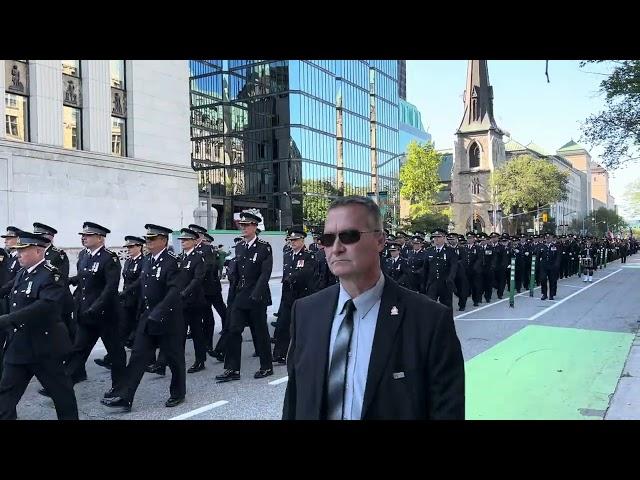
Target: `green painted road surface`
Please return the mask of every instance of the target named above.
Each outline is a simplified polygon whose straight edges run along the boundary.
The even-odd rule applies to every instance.
[[[631,333],[625,333],[530,325],[466,362],[466,419],[602,419],[609,404],[610,395],[614,392],[635,335]]]

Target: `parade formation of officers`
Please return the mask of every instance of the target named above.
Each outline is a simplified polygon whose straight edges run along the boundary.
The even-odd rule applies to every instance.
[[[305,247],[306,232],[301,227],[288,230],[283,255],[282,291],[273,338],[268,334],[267,307],[273,303],[268,283],[273,269],[272,245],[258,237],[261,217],[249,212],[240,213],[241,236],[234,238],[235,255],[227,264],[229,291],[226,305],[222,296],[219,255],[207,230],[194,224],[180,230],[181,254],[174,256],[168,243],[173,229],[147,223],[145,237],[125,236],[128,257],[122,266],[118,255],[104,246],[109,229],[93,222],[85,222],[80,233],[83,247],[78,256],[76,275],[69,277],[69,258],[52,243],[57,230],[42,223],[34,223],[32,233],[9,225],[4,235],[5,247],[0,252],[0,419],[16,419],[16,407],[33,375],[43,387],[39,392],[52,398],[59,419],[78,419],[78,414],[73,385],[87,379],[85,364],[99,338],[108,353],[94,362],[111,370],[111,386],[100,401],[107,407],[129,412],[144,372],[165,375],[167,366],[171,373],[170,395],[165,405],[173,408],[186,400],[186,374],[204,371],[207,355],[225,364],[223,372],[215,377],[219,383],[241,379],[242,333],[249,326],[260,367],[253,375],[257,379],[274,375],[273,364],[285,364],[290,340],[291,307],[295,301],[336,283],[319,240],[320,232],[314,232],[312,245]],[[499,300],[509,288],[511,260],[515,259],[515,291],[529,288],[531,280],[542,287],[542,300],[555,298],[558,279],[582,274],[583,282],[592,282],[594,271],[606,263],[638,252],[637,240],[548,235],[516,236],[467,232],[466,236],[435,229],[431,233],[431,245],[426,244],[423,232],[389,234],[381,258],[383,272],[401,285],[452,307],[454,293],[458,300],[458,310],[463,312],[470,297],[474,306],[491,301],[494,289]],[[195,362],[186,370],[185,347],[188,337],[194,342]],[[214,347],[214,308],[221,320],[221,336]],[[125,348],[132,349],[128,363]],[[537,259],[533,273],[531,259]],[[120,277],[124,287],[119,291]]]
[[[638,251],[638,242],[635,238],[623,239],[597,239],[590,236],[560,235],[551,234],[510,236],[509,234],[467,232],[465,236],[435,228],[431,233],[431,245],[426,245],[424,232],[416,232],[411,236],[399,230],[394,236],[387,231],[387,242],[381,257],[384,272],[404,287],[424,294],[452,308],[454,293],[458,300],[458,310],[463,312],[470,297],[476,307],[483,301],[490,303],[494,290],[499,300],[510,290],[511,264],[514,259],[514,288],[517,293],[530,288],[531,283],[541,287],[542,300],[554,300],[557,295],[557,280],[581,274],[584,282],[592,282],[594,271],[605,263],[619,259],[625,264],[627,256]],[[531,262],[535,256],[536,263]]]

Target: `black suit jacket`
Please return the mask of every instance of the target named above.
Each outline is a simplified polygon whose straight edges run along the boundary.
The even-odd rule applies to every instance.
[[[451,309],[437,303],[424,296],[399,286],[386,275],[373,343],[362,411],[362,419],[465,419],[464,366],[460,343],[455,330]],[[328,369],[330,334],[339,295],[338,284],[294,302],[292,309],[291,341],[287,364],[289,377],[283,408],[283,419],[325,419],[324,401]]]

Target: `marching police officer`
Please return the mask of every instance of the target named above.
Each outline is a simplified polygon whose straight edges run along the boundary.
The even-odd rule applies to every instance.
[[[406,260],[400,256],[400,245],[394,242],[390,244],[388,251],[389,250],[390,257],[385,259],[383,266],[383,272],[395,281],[402,286],[406,286],[405,274],[407,266],[406,265]]]
[[[248,212],[241,212],[239,223],[243,233],[244,241],[236,248],[237,260],[236,268],[238,272],[236,282],[230,285],[229,297],[233,297],[233,302],[229,307],[229,325],[225,347],[225,370],[223,374],[216,376],[216,380],[223,382],[240,379],[242,333],[246,325],[253,323],[260,360],[260,368],[253,376],[257,379],[273,375],[273,368],[266,311],[271,302],[271,296],[268,283],[272,270],[273,260],[271,247],[269,243],[257,237],[256,230],[262,218]]]
[[[290,231],[288,238],[291,243],[292,250],[284,257],[283,265],[282,292],[277,325],[274,335],[275,341],[273,352],[273,358],[276,363],[286,364],[286,356],[290,341],[290,332],[291,310],[294,301],[313,293],[313,276],[315,269],[315,255],[305,247],[304,241],[306,234],[303,229],[294,229]]]
[[[139,299],[141,266],[143,258],[142,252],[142,248],[145,243],[144,239],[134,236],[125,236],[125,243],[124,247],[128,252],[128,257],[125,261],[122,271],[122,277],[124,282],[123,291],[119,294],[120,306],[120,336],[121,340],[126,347],[131,348],[133,344],[137,323],[138,305]],[[106,368],[111,368],[111,363],[107,354],[101,359],[94,359],[95,363]]]
[[[71,380],[65,373],[63,366],[63,358],[71,350],[71,341],[66,327],[62,319],[62,307],[65,294],[66,284],[60,272],[45,261],[45,249],[49,244],[49,240],[44,236],[16,230],[20,241],[11,247],[19,251],[19,262],[22,268],[14,280],[9,298],[10,302],[9,312],[0,316],[0,330],[10,330],[11,338],[8,342],[4,360],[4,367],[0,381],[0,419],[16,419],[16,407],[34,374],[50,393],[55,406],[58,419],[77,420],[78,414],[76,401]]]
[[[57,268],[62,276],[64,281],[68,283],[69,273],[69,259],[65,251],[57,248],[53,244],[54,236],[58,233],[56,229],[42,223],[37,222],[33,223],[34,233],[43,235],[51,242],[45,252],[45,260],[51,265]],[[73,297],[67,286],[63,309],[63,318],[68,328],[72,341],[75,337],[75,334],[77,329],[77,325],[74,316],[74,302]]]
[[[187,373],[194,373],[205,369],[206,353],[207,347],[203,327],[203,312],[207,307],[204,292],[203,284],[208,267],[205,263],[204,255],[200,251],[196,251],[197,232],[188,228],[181,228],[181,234],[178,238],[181,242],[182,252],[178,257],[178,267],[182,276],[181,283],[184,287],[180,293],[182,303],[185,326],[184,337],[186,343],[187,325],[191,331],[195,354],[195,362],[187,371]]]
[[[206,271],[203,285],[205,302],[206,306],[203,311],[204,317],[204,337],[206,345],[206,349],[209,355],[216,358],[219,352],[213,349],[213,338],[215,327],[215,321],[211,307],[215,309],[221,319],[222,328],[224,328],[226,320],[227,309],[222,296],[222,287],[217,267],[218,263],[218,254],[211,244],[215,240],[212,236],[208,234],[206,229],[196,224],[192,224],[188,227],[199,234],[196,247],[196,251],[203,255],[205,261]]]
[[[489,236],[491,240],[484,247],[483,281],[485,302],[489,303],[491,300],[493,288],[497,286],[497,280],[499,277],[499,267],[502,262],[501,258],[503,254],[503,248],[498,243],[499,234],[493,231]]]
[[[561,258],[561,254],[560,250],[554,241],[555,235],[551,233],[546,233],[546,243],[539,248],[540,279],[542,295],[541,300],[546,300],[548,291],[550,300],[554,300],[556,294],[557,288],[558,271],[560,267]]]
[[[413,250],[410,251],[407,255],[405,277],[407,281],[407,288],[416,292],[425,293],[424,286],[425,288],[424,265],[426,257],[426,252],[423,246],[424,244],[424,239],[422,236],[415,234],[412,239]]]
[[[400,255],[402,258],[407,259],[409,254],[413,249],[410,241],[409,240],[409,236],[403,231],[396,231],[396,238],[399,243],[400,247]]]
[[[434,245],[425,250],[424,272],[423,277],[426,281],[425,292],[430,298],[443,304],[451,308],[452,304],[452,296],[455,289],[455,280],[458,262],[458,258],[453,249],[445,245],[445,239],[446,231],[442,229],[436,229],[431,232],[431,238],[434,242]]]
[[[464,236],[453,233],[449,233],[447,236],[448,245],[455,253],[458,259],[458,263],[456,267],[456,273],[454,278],[456,294],[457,294],[459,311],[465,311],[467,299],[468,298],[469,286],[465,270],[467,261],[468,249],[463,246],[460,242],[466,240]]]
[[[474,306],[478,306],[481,303],[483,290],[482,283],[482,272],[483,250],[479,243],[476,242],[477,237],[475,232],[470,231],[466,233],[467,241],[466,253],[463,258],[464,269],[466,273],[468,283],[470,287],[472,300]]]
[[[105,394],[110,394],[122,382],[126,363],[126,354],[118,331],[117,298],[121,267],[119,259],[116,253],[105,248],[105,238],[110,230],[96,223],[84,222],[81,234],[89,251],[78,260],[77,277],[79,293],[77,297],[78,329],[74,345],[65,367],[73,382],[77,383],[86,379],[85,364],[98,339],[102,339],[112,364],[111,372],[112,388]],[[46,388],[39,392],[47,395]]]
[[[3,268],[4,275],[0,276],[0,278],[4,277],[3,280],[4,283],[0,285],[3,289],[0,293],[0,298],[7,294],[17,273],[21,269],[18,259],[18,252],[14,248],[18,241],[18,237],[17,233],[21,230],[14,226],[7,226],[5,234],[0,236],[0,238],[4,238],[6,256],[0,264],[0,268]]]
[[[513,244],[513,254],[515,258],[515,288],[518,294],[523,288],[527,289],[529,285],[528,281],[530,273],[530,248],[527,244],[527,239],[525,234],[521,234],[519,240]]]
[[[130,360],[126,372],[126,379],[110,398],[104,398],[100,403],[112,408],[118,408],[125,412],[130,411],[135,394],[147,366],[152,359],[158,344],[172,375],[170,386],[170,397],[165,403],[165,407],[174,407],[184,402],[186,391],[186,379],[184,350],[186,326],[183,317],[181,294],[185,286],[183,282],[184,276],[180,273],[177,259],[167,248],[172,229],[154,224],[146,224],[146,245],[150,253],[143,258],[140,280],[141,296],[139,321]]]
[[[318,243],[318,250],[315,254],[314,290],[316,292],[321,290],[338,282],[337,277],[330,271],[324,250],[324,246],[320,243]]]
[[[500,245],[502,248],[502,252],[498,269],[498,274],[496,275],[497,289],[497,295],[500,300],[504,294],[505,288],[509,289],[511,259],[513,252],[510,243],[510,237],[508,233],[503,233],[500,237]]]

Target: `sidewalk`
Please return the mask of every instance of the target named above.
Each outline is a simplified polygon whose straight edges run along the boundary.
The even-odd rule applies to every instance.
[[[638,311],[635,318],[637,326],[636,335],[631,347],[624,367],[616,389],[611,398],[609,406],[604,417],[605,420],[640,420],[640,311]],[[628,258],[627,262],[634,268],[640,268],[640,260],[635,255]]]

